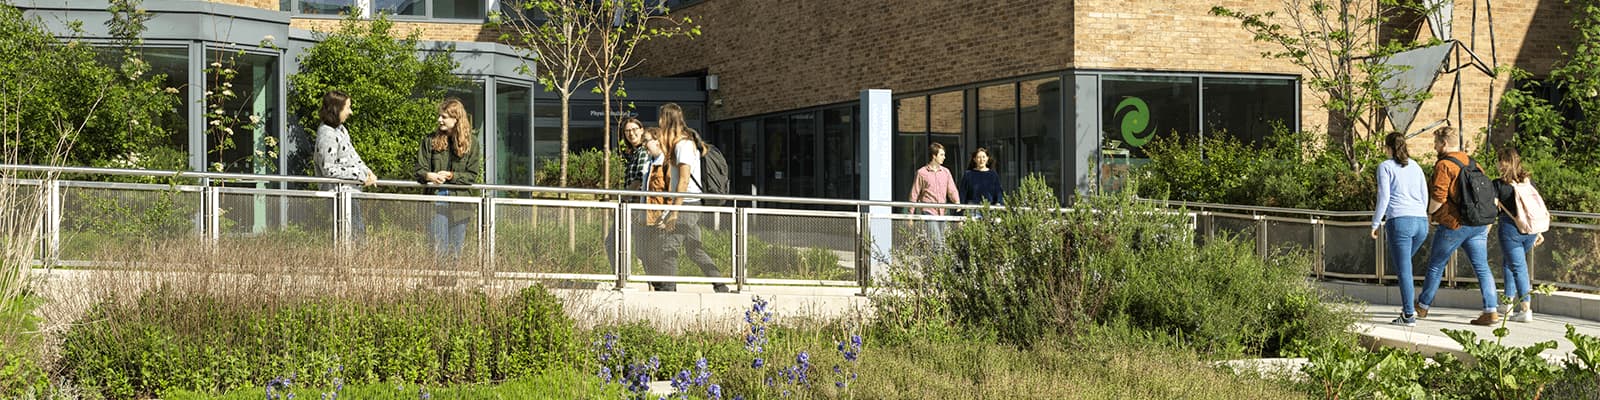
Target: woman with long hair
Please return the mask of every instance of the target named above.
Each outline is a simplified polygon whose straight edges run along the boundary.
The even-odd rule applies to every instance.
[[[422,139],[413,174],[418,182],[428,185],[469,185],[477,183],[483,171],[482,151],[474,146],[471,117],[459,99],[448,98],[439,105],[437,117],[437,129]],[[475,213],[473,207],[461,203],[445,202],[435,202],[435,213],[430,224],[430,234],[435,255],[440,258],[453,260],[458,258],[464,244],[466,226]],[[467,191],[440,187],[425,189],[437,195],[471,195]]]
[[[964,172],[958,192],[964,195],[963,204],[980,204],[999,205],[1003,204],[1003,195],[998,173],[988,166],[993,164],[989,151],[985,148],[980,147],[973,152],[970,158],[968,170]]]
[[[1410,327],[1416,325],[1415,287],[1412,261],[1415,253],[1419,250],[1427,236],[1428,224],[1427,202],[1428,198],[1426,177],[1419,165],[1410,158],[1405,135],[1396,131],[1387,135],[1384,142],[1389,158],[1382,163],[1377,170],[1377,203],[1371,224],[1371,237],[1378,240],[1380,227],[1386,228],[1387,250],[1391,265],[1395,266],[1399,279],[1402,307],[1402,315],[1391,323]]]
[[[673,102],[661,106],[658,111],[661,136],[657,138],[664,150],[664,159],[669,180],[669,191],[679,193],[704,193],[701,157],[704,147],[697,132],[687,127],[681,107]],[[699,214],[692,212],[681,212],[674,210],[667,213],[660,225],[667,234],[662,246],[661,266],[658,270],[675,273],[679,248],[693,262],[699,266],[706,277],[722,277],[715,263],[704,250],[698,224]],[[700,205],[700,199],[692,197],[672,197],[670,203],[674,205]],[[716,292],[729,292],[725,283],[716,283],[712,286]]]
[[[1498,167],[1502,176],[1494,181],[1498,194],[1499,213],[1498,217],[1499,227],[1498,232],[1503,258],[1503,278],[1505,282],[1505,295],[1515,302],[1515,309],[1509,305],[1503,306],[1508,319],[1517,322],[1531,322],[1533,318],[1531,307],[1531,284],[1528,271],[1527,252],[1543,241],[1542,232],[1521,232],[1515,221],[1521,211],[1516,203],[1519,197],[1529,200],[1529,196],[1520,196],[1517,190],[1535,190],[1532,185],[1530,173],[1523,167],[1519,151],[1508,145],[1498,152]],[[1531,196],[1542,203],[1542,198]]]

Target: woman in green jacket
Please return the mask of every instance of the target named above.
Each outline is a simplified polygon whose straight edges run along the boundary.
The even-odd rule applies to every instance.
[[[421,143],[414,172],[415,179],[424,184],[435,185],[441,184],[468,185],[477,183],[484,167],[480,150],[473,146],[471,117],[458,99],[448,98],[439,106],[437,130],[427,136]],[[475,207],[465,203],[437,202],[430,226],[430,235],[436,256],[442,259],[456,260],[464,245],[466,226],[475,214]],[[467,191],[458,189],[430,188],[425,189],[439,195],[470,195]]]

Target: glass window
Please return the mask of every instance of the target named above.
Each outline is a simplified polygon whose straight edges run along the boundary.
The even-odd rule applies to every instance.
[[[919,96],[899,99],[896,103],[896,132],[903,133],[926,133],[927,129],[926,119],[927,117],[927,98]]]
[[[480,19],[484,18],[485,5],[483,0],[433,0],[433,17],[445,19]]]
[[[964,159],[963,140],[966,114],[964,91],[951,91],[930,96],[929,104],[930,126],[929,140],[941,144],[945,151],[945,160],[943,166],[957,169],[951,174],[959,179],[959,171],[963,170],[966,163]],[[929,160],[924,156],[913,169],[925,165]]]
[[[789,194],[795,196],[816,197],[821,194],[816,181],[816,172],[819,167],[816,156],[818,138],[817,127],[817,115],[813,112],[803,112],[790,115],[792,134],[787,152],[790,162],[790,186]]]
[[[535,109],[536,125],[534,132],[533,154],[538,166],[550,161],[559,161],[561,139],[560,124],[560,107],[558,102],[553,101],[535,102]]]
[[[1122,75],[1102,75],[1102,94],[1101,102],[1103,133],[1108,143],[1115,143],[1117,147],[1130,149],[1131,158],[1145,158],[1141,148],[1152,140],[1174,134],[1199,134],[1198,86],[1195,77]]]
[[[495,183],[504,184],[527,185],[532,183],[532,138],[531,134],[532,121],[529,114],[532,97],[532,88],[502,84],[497,87],[496,98],[496,150],[497,160],[496,165],[497,179]]]
[[[1015,84],[1007,84],[978,88],[978,107],[976,141],[975,146],[987,148],[990,158],[989,167],[994,169],[1000,175],[1003,188],[1007,190],[1015,188],[1019,178],[1021,164],[1018,156],[1017,135],[1017,121],[1018,113]],[[971,155],[969,152],[949,155],[947,165],[960,170],[970,169]]]
[[[425,16],[425,0],[372,0],[373,9],[374,13],[387,13],[398,16]]]
[[[486,122],[484,105],[485,93],[484,83],[480,81],[470,81],[466,87],[452,88],[446,90],[446,97],[453,97],[460,100],[471,116],[472,125],[474,129],[473,134],[476,148],[483,149],[484,120]]]
[[[857,139],[854,108],[850,107],[842,107],[823,111],[822,127],[823,131],[823,163],[820,195],[825,198],[848,199],[856,198],[858,183],[856,173],[856,143]]]
[[[1061,82],[1057,77],[1021,82],[1019,91],[1020,105],[1020,122],[1017,152],[1022,163],[1007,183],[1006,190],[1014,190],[1020,182],[1020,177],[1029,174],[1039,174],[1050,184],[1057,188],[1058,195],[1071,190],[1073,183],[1063,181],[1062,165],[1063,133],[1062,125]],[[1002,177],[1007,176],[1006,170],[1001,170]]]
[[[1207,77],[1203,79],[1206,134],[1226,134],[1252,145],[1264,145],[1266,139],[1272,132],[1275,125],[1290,127],[1296,126],[1296,111],[1299,103],[1296,97],[1296,81],[1288,79],[1215,78]]]
[[[208,111],[206,135],[208,168],[213,170],[220,165],[224,171],[261,174],[277,174],[278,133],[276,129],[278,109],[278,65],[276,56],[246,53],[224,50],[208,50],[208,61],[221,64],[220,70],[207,71],[206,89],[214,93],[207,101],[208,105],[220,104],[220,114]]]
[[[161,114],[157,123],[164,135],[148,143],[149,147],[139,149],[132,159],[138,160],[132,167],[147,169],[170,170],[189,170],[187,155],[188,141],[188,125],[187,92],[190,88],[188,72],[188,50],[184,48],[145,47],[138,50],[150,69],[146,76],[160,76],[159,88],[177,90],[174,96],[178,101],[171,103],[172,108]],[[122,62],[122,54],[119,48],[97,48],[96,60],[114,68]]]
[[[327,15],[352,14],[356,13],[356,4],[355,0],[298,0],[298,14]],[[280,7],[285,9],[285,4],[284,0],[280,0]]]
[[[736,193],[745,194],[755,194],[751,189],[761,183],[758,177],[762,176],[762,163],[757,162],[760,158],[760,141],[759,122],[753,119],[738,122],[736,135],[737,150],[734,156],[736,159],[729,162],[737,162],[736,166],[730,165],[736,178],[734,182],[737,186],[729,191]]]
[[[790,134],[789,121],[787,117],[779,116],[777,117],[769,117],[763,120],[764,132],[764,146],[762,156],[765,166],[765,182],[760,188],[760,194],[775,196],[789,196],[788,185],[790,175],[789,164],[790,154],[786,153],[786,140]]]

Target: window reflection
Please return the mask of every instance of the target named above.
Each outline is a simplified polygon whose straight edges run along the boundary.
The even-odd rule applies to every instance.
[[[1203,78],[1206,134],[1227,134],[1239,139],[1245,143],[1258,146],[1265,145],[1275,126],[1293,126],[1297,108],[1295,80],[1279,79],[1218,78]]]
[[[990,156],[990,166],[1000,175],[1002,187],[1006,189],[1014,188],[1019,178],[1020,167],[1017,142],[1017,122],[1018,112],[1015,85],[1010,83],[985,87],[978,89],[978,105],[976,141],[976,147],[958,155],[952,154],[950,166],[959,170],[969,169],[971,154],[978,147],[986,148]]]
[[[354,14],[356,12],[355,0],[298,0],[298,14],[325,15]],[[280,7],[283,7],[286,3],[280,1]]]
[[[1103,134],[1108,143],[1121,143],[1117,147],[1129,149],[1132,158],[1144,158],[1143,146],[1156,139],[1176,134],[1200,134],[1198,112],[1198,86],[1195,77],[1163,76],[1130,76],[1104,75],[1101,80],[1102,92],[1101,102]]]
[[[214,170],[220,165],[223,171],[262,174],[274,174],[278,172],[277,164],[279,137],[276,127],[279,96],[277,92],[279,75],[276,56],[220,50],[207,51],[208,62],[220,63],[222,70],[232,70],[232,79],[226,79],[227,72],[207,71],[207,90],[215,94],[206,102],[209,106],[219,99],[223,117],[206,120],[207,168]]]
[[[532,183],[532,152],[531,119],[529,114],[532,97],[532,88],[502,84],[497,87],[496,100],[496,159],[497,183],[502,184],[528,185]]]

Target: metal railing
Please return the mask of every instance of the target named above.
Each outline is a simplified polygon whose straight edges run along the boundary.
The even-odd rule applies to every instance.
[[[391,255],[397,259],[429,257],[429,226],[436,215],[449,214],[465,223],[461,258],[452,263],[420,262],[414,273],[449,273],[486,279],[551,279],[610,283],[620,288],[630,283],[653,282],[747,285],[795,285],[860,287],[864,294],[873,276],[883,272],[872,256],[932,222],[960,221],[961,217],[923,215],[899,212],[909,208],[975,209],[979,206],[787,197],[672,193],[506,185],[426,185],[410,181],[382,180],[375,185],[385,190],[468,189],[472,196],[362,192],[357,182],[315,177],[11,165],[0,165],[0,170],[168,179],[166,184],[63,180],[21,180],[37,189],[46,202],[39,264],[92,268],[112,262],[118,248],[148,244],[152,240],[199,238],[214,246],[231,240],[282,245],[287,254],[301,251]],[[1187,213],[1200,241],[1226,234],[1254,241],[1261,257],[1295,249],[1312,256],[1311,276],[1391,282],[1398,279],[1386,258],[1383,239],[1369,238],[1370,211],[1341,212],[1186,202],[1159,202]],[[1565,288],[1594,290],[1600,280],[1600,215],[1557,211],[1545,244],[1530,251],[1530,271],[1535,281]],[[649,212],[670,211],[696,217],[702,245],[718,270],[714,275],[680,259],[677,270],[650,271],[638,260],[649,252],[682,247],[683,243],[664,243],[658,229],[642,223]],[[725,202],[721,205],[650,205],[619,200],[645,196],[685,196]],[[1476,281],[1462,258],[1449,262],[1445,279],[1452,284]],[[1500,269],[1499,242],[1489,239],[1490,268]],[[1414,258],[1414,279],[1421,279],[1427,245]],[[321,185],[317,189],[287,189],[289,185]]]
[[[1386,253],[1386,235],[1381,229],[1379,239],[1370,238],[1371,211],[1328,211],[1188,202],[1160,202],[1167,205],[1196,213],[1201,237],[1227,234],[1255,241],[1260,256],[1293,249],[1308,252],[1313,259],[1315,277],[1371,280],[1381,283],[1400,280]],[[1600,285],[1600,214],[1552,211],[1553,220],[1544,244],[1530,250],[1527,258],[1533,282],[1569,289],[1596,290]],[[1478,282],[1469,263],[1458,251],[1446,265],[1444,281],[1451,284]],[[1497,222],[1488,237],[1488,263],[1497,280],[1502,279],[1502,253],[1496,231],[1500,229]],[[1413,280],[1422,280],[1431,244],[1429,239],[1413,257]]]
[[[349,255],[378,253],[399,261],[432,256],[429,237],[433,219],[464,225],[460,255],[442,262],[432,259],[404,272],[490,279],[550,279],[615,284],[672,282],[735,285],[794,285],[860,287],[864,293],[874,273],[871,233],[896,235],[903,224],[955,221],[960,217],[899,214],[903,208],[975,209],[979,206],[785,197],[674,193],[484,184],[466,186],[421,184],[413,181],[381,180],[368,192],[356,182],[317,177],[13,165],[0,165],[6,171],[168,180],[165,184],[67,180],[19,180],[38,189],[46,202],[39,265],[96,268],[115,263],[132,248],[151,245],[152,241],[197,239],[213,247],[237,240],[278,245],[281,252],[318,251]],[[638,256],[668,248],[682,249],[685,243],[666,243],[658,228],[643,224],[647,214],[666,211],[697,220],[701,244],[717,269],[714,274],[679,256],[676,271],[647,269]],[[621,201],[646,195],[721,200],[723,205],[659,205]],[[468,192],[472,195],[448,196],[421,193],[439,189]],[[289,190],[289,184],[319,187]],[[371,270],[373,266],[351,265],[355,270]],[[796,205],[800,208],[772,208],[776,205]],[[409,194],[379,191],[415,191]]]

